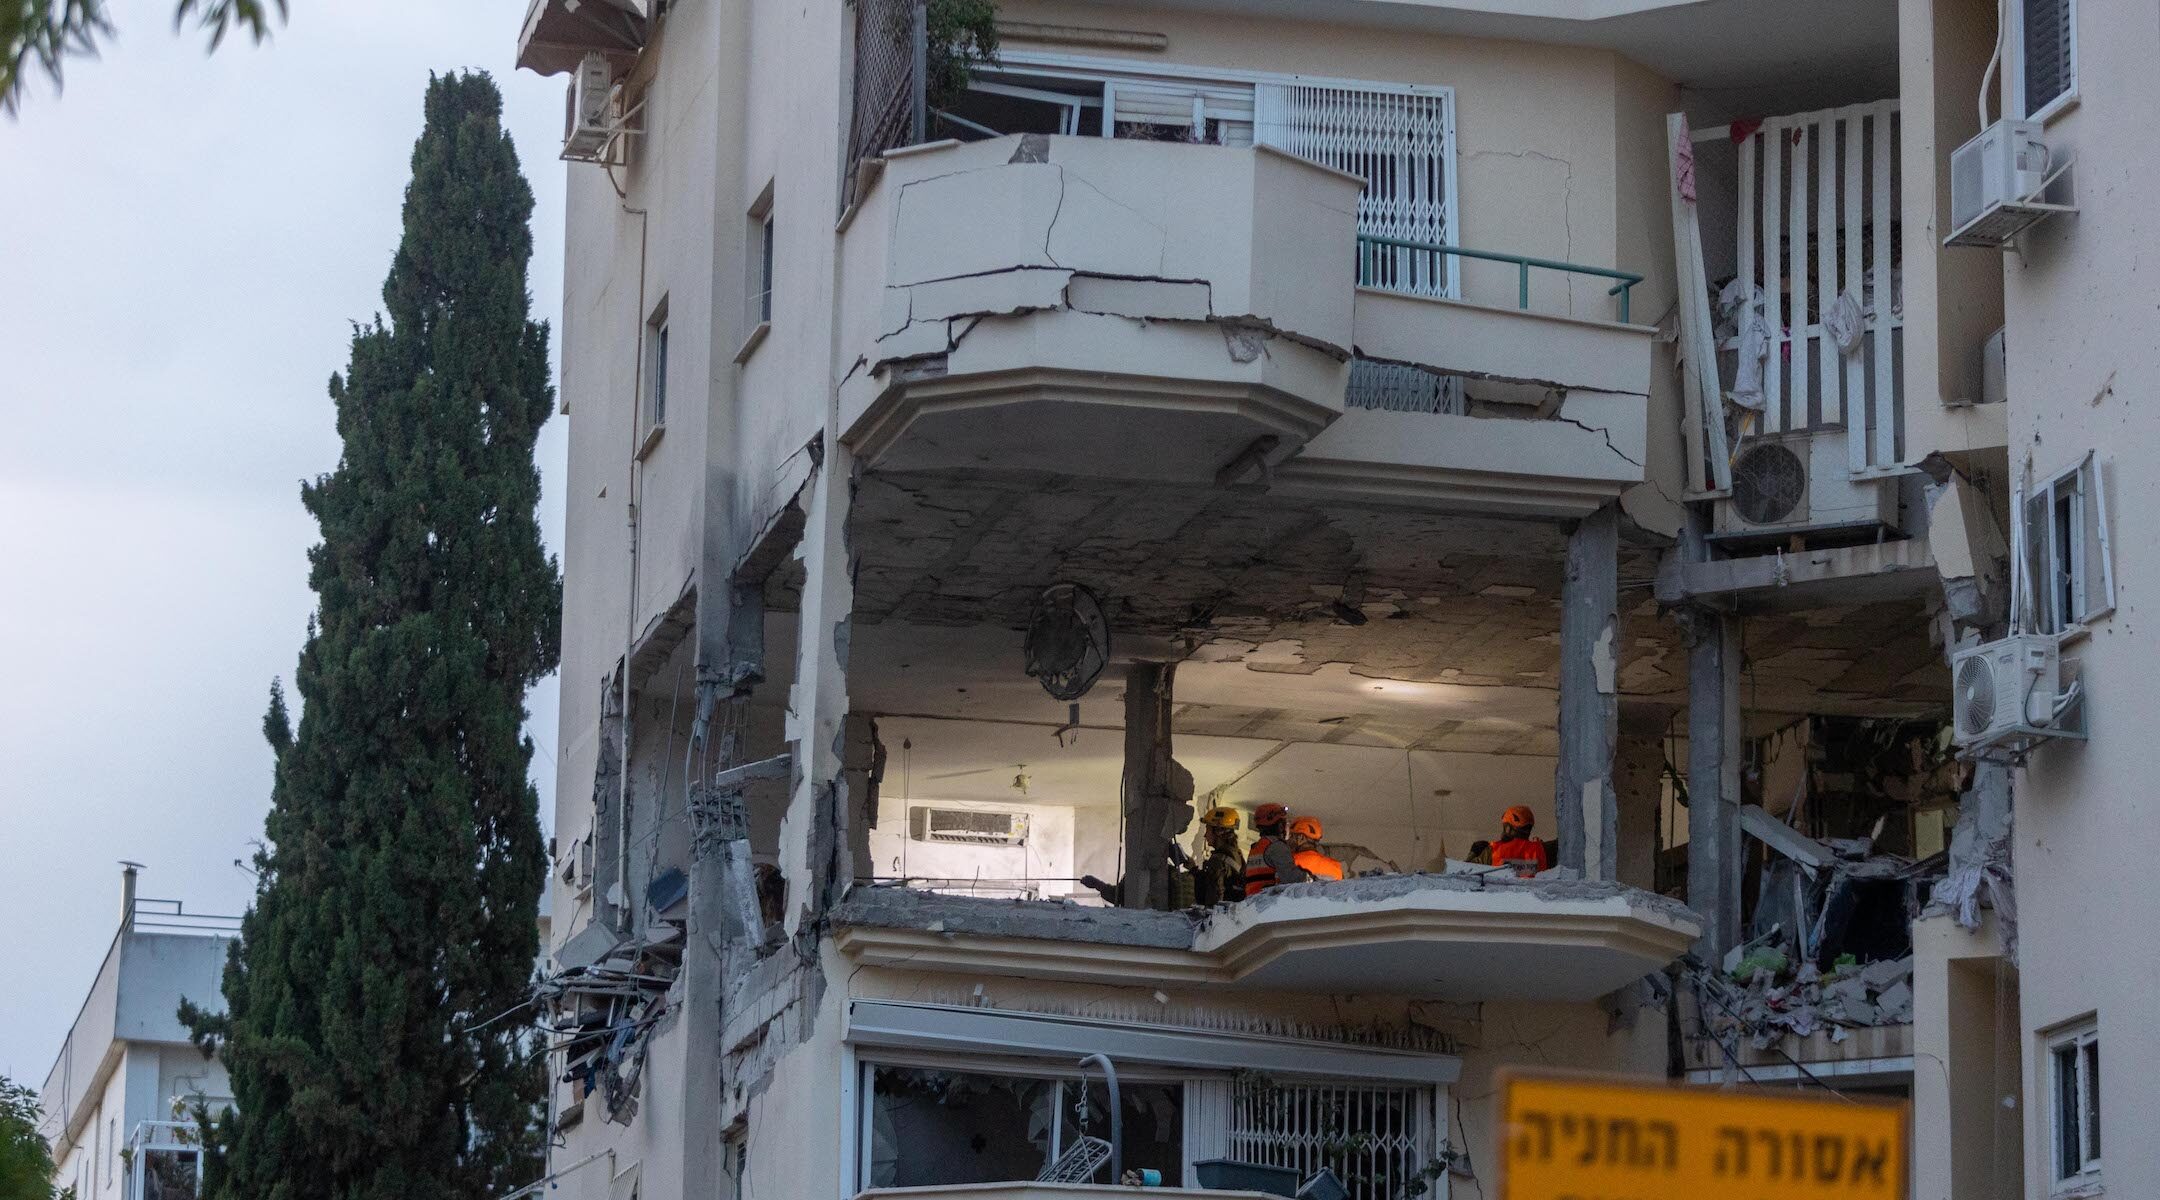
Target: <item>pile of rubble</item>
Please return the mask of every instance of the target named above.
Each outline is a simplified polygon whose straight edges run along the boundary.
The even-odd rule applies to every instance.
[[[1730,951],[1720,972],[1698,974],[1708,1032],[1729,1044],[1744,1036],[1756,1049],[1766,1049],[1788,1034],[1804,1038],[1828,1028],[1832,1042],[1845,1041],[1847,1029],[1909,1023],[1912,1018],[1912,958],[1886,959],[1862,965],[1847,955],[1826,972],[1811,962],[1792,967],[1783,950],[1758,942]]]

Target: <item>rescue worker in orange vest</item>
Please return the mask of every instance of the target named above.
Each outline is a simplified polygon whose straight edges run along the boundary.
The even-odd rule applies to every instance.
[[[1295,849],[1287,840],[1285,827],[1290,816],[1287,807],[1278,803],[1265,803],[1255,809],[1252,817],[1254,828],[1260,836],[1246,854],[1243,893],[1247,898],[1278,883],[1303,881],[1304,874],[1295,864]]]
[[[1288,841],[1295,847],[1294,864],[1311,879],[1341,881],[1345,876],[1345,868],[1342,862],[1324,853],[1319,847],[1324,831],[1321,821],[1311,816],[1298,816],[1290,820],[1287,827]]]
[[[1497,866],[1515,865],[1519,874],[1526,878],[1551,867],[1551,859],[1545,843],[1531,836],[1534,826],[1534,815],[1527,806],[1516,805],[1503,812],[1501,837],[1490,846],[1490,861]]]

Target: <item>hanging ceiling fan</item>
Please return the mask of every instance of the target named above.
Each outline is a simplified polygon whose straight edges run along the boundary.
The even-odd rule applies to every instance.
[[[1024,648],[1026,674],[1039,680],[1049,696],[1062,701],[1076,701],[1094,686],[1110,658],[1111,638],[1103,608],[1093,592],[1078,583],[1058,583],[1047,588],[1037,597],[1026,633]]]

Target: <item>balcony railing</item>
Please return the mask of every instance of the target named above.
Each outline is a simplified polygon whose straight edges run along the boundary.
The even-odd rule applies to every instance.
[[[146,932],[199,934],[228,936],[239,933],[243,919],[238,916],[187,912],[181,900],[137,898],[134,903],[130,926],[133,930]]]
[[[1636,273],[1515,254],[1360,234],[1358,238],[1358,282],[1362,286],[1434,296],[1443,294],[1436,282],[1447,279],[1446,260],[1453,257],[1514,264],[1518,270],[1518,308],[1530,308],[1530,273],[1533,268],[1616,280],[1605,294],[1617,297],[1617,321],[1628,324],[1630,317],[1630,289],[1645,278]]]

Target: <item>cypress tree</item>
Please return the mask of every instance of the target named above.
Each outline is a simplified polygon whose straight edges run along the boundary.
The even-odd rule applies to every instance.
[[[487,1022],[525,999],[533,970],[545,862],[522,728],[526,690],[556,664],[561,581],[537,531],[534,440],[552,405],[545,326],[528,319],[531,194],[501,120],[501,95],[485,73],[432,78],[403,208],[403,237],[382,292],[387,315],[354,329],[348,369],[329,381],[344,449],[335,470],[301,486],[303,502],[322,530],[309,562],[318,603],[294,677],[303,710],[295,731],[277,685],[263,727],[276,755],[272,808],[256,861],[259,885],[222,980],[229,1011],[215,1019],[189,1006],[199,1043],[223,1050],[236,1107],[210,1129],[209,1194],[232,1200],[480,1200],[528,1182],[537,1174],[544,1072],[515,1016]]]

